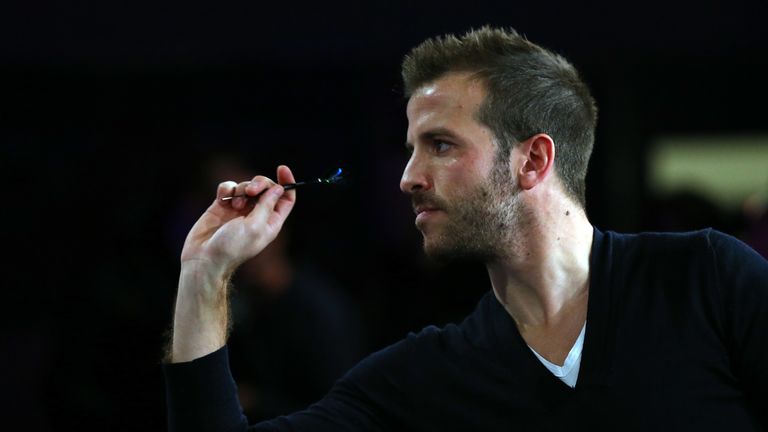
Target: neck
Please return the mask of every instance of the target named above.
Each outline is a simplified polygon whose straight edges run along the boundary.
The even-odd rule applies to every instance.
[[[526,223],[525,229],[515,231],[520,234],[509,240],[505,255],[486,264],[495,295],[515,321],[520,330],[557,326],[562,319],[575,313],[586,315],[586,302],[589,284],[589,258],[592,244],[593,228],[583,210],[568,201],[562,205],[552,206],[547,212],[538,213]]]

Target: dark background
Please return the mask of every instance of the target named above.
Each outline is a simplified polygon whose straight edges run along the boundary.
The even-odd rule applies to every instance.
[[[667,134],[766,134],[768,29],[766,2],[539,2],[428,2],[376,1],[346,4],[322,2],[209,2],[30,2],[0,5],[0,138],[3,180],[3,319],[0,370],[3,418],[24,420],[27,430],[164,430],[164,387],[160,367],[164,333],[171,321],[182,236],[212,199],[217,181],[210,164],[226,155],[253,171],[273,175],[276,164],[290,164],[299,179],[316,177],[342,165],[351,180],[341,188],[318,189],[301,194],[291,221],[291,254],[298,261],[310,261],[337,281],[364,316],[365,351],[369,353],[427,325],[459,320],[489,286],[482,267],[469,265],[440,268],[423,259],[410,205],[397,186],[406,159],[403,144],[407,125],[399,78],[401,56],[426,37],[488,24],[512,26],[533,40],[572,59],[593,91],[601,111],[597,139],[588,179],[588,215],[599,228],[615,230],[688,229],[712,226],[747,240],[751,221],[738,211],[685,214],[664,226],[658,213],[690,212],[691,206],[652,199],[646,181],[645,157],[652,138]]]

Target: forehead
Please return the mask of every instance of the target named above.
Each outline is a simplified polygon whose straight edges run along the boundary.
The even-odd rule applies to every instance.
[[[474,122],[474,116],[484,99],[485,91],[483,84],[477,79],[472,78],[469,73],[451,73],[421,87],[414,92],[407,105],[407,114],[409,122],[409,129],[418,128],[422,126],[448,127],[452,124],[458,126],[466,122]],[[444,123],[435,126],[431,123]]]

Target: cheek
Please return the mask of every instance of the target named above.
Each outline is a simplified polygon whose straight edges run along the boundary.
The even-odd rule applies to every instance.
[[[466,183],[468,171],[465,165],[461,163],[458,158],[445,158],[439,162],[439,169],[436,171],[440,173],[440,183],[442,183],[443,187],[450,190],[454,190],[461,187],[462,184]]]
[[[438,194],[459,198],[467,192],[474,189],[476,185],[483,182],[486,176],[482,172],[482,167],[478,160],[463,158],[446,158],[440,161],[438,169],[435,172],[439,173],[440,179],[435,179],[438,190]]]

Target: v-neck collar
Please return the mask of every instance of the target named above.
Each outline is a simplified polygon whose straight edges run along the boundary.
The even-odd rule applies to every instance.
[[[529,349],[534,353],[541,363],[545,365],[550,372],[561,380],[573,372],[574,368],[579,368],[583,350],[583,341],[585,336],[586,324],[585,321],[577,338],[574,342],[566,356],[562,365],[558,365],[549,361],[535,350],[534,348],[529,346]]]
[[[612,353],[613,345],[610,328],[612,320],[610,307],[611,291],[610,271],[612,250],[609,237],[593,226],[593,240],[590,255],[589,292],[586,321],[590,323],[585,332],[579,376],[575,388],[570,387],[552,374],[538,359],[530,349],[520,333],[513,319],[491,291],[485,295],[475,314],[486,315],[479,319],[468,320],[468,330],[479,333],[479,340],[489,343],[488,348],[499,353],[502,362],[511,366],[517,366],[524,362],[525,371],[535,371],[536,381],[564,391],[576,391],[585,386],[611,386],[613,372]]]

